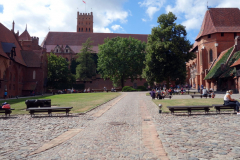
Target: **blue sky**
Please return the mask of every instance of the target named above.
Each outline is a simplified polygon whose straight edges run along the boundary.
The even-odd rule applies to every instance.
[[[77,11],[81,12],[85,12],[85,8],[88,13],[92,11],[94,18],[94,32],[108,32],[119,33],[142,34],[150,34],[152,27],[157,26],[157,19],[161,14],[165,14],[170,11],[174,13],[178,18],[176,22],[185,26],[188,34],[187,38],[193,43],[200,29],[204,15],[207,9],[207,5],[212,8],[217,8],[221,7],[227,8],[231,7],[240,8],[240,1],[234,0],[84,0],[86,3],[86,7],[82,0],[62,0],[58,1],[54,0],[0,0],[0,22],[8,28],[11,29],[13,19],[15,22],[15,32],[19,31],[20,35],[25,29],[27,23],[28,27],[28,30],[31,36],[36,36],[40,38],[40,44],[49,31],[53,31],[76,32],[76,21]]]

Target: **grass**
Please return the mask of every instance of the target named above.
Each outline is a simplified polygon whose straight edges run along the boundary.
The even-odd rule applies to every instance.
[[[45,96],[33,97],[17,99],[1,100],[0,103],[1,104],[6,101],[7,102],[12,106],[10,107],[16,109],[11,113],[14,114],[30,114],[25,110],[26,108],[25,100],[30,99],[51,99],[51,105],[53,106],[66,107],[73,107],[73,108],[70,113],[81,113],[87,111],[116,97],[120,95],[120,93],[116,93],[110,92],[107,93],[105,92],[101,93],[83,93],[65,94],[55,95]]]
[[[215,98],[211,99],[207,98],[208,99],[203,98],[201,99],[170,99],[158,100],[156,99],[152,101],[158,106],[160,104],[162,104],[163,108],[162,106],[162,112],[170,112],[168,108],[166,107],[169,106],[189,106],[193,105],[191,106],[204,105],[208,105],[212,106],[212,104],[223,104],[223,99],[219,98]],[[214,107],[213,109],[212,107],[210,111],[215,111]]]

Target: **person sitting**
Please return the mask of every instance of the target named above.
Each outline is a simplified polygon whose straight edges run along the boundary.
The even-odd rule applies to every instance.
[[[237,115],[240,115],[239,110],[239,106],[240,106],[239,102],[234,99],[231,98],[231,96],[233,92],[234,91],[230,90],[228,91],[227,91],[225,96],[224,97],[224,105],[229,106],[234,106],[237,112]]]
[[[162,99],[162,94],[160,88],[157,92],[157,99]]]
[[[215,94],[212,90],[211,97],[211,98],[215,98]]]
[[[203,97],[207,97],[208,92],[205,86],[204,89],[202,91],[202,95]]]

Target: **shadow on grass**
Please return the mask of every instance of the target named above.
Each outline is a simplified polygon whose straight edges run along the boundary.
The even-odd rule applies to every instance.
[[[35,99],[49,99],[49,96],[53,96],[51,95],[48,95],[44,96],[38,96],[34,97],[36,96],[23,98],[15,99],[6,99],[0,100],[0,104],[2,104],[4,102],[8,102],[10,104],[14,104],[22,102],[25,102],[26,100]]]

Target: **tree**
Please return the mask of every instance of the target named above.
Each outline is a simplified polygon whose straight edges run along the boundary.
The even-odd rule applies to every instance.
[[[71,73],[75,75],[76,75],[76,68],[78,64],[79,66],[79,63],[75,60],[77,59],[72,58],[71,60],[70,69]]]
[[[158,27],[152,28],[152,31],[148,38],[148,41],[146,49],[146,62],[145,60],[146,67],[144,70],[143,75],[149,83],[157,82],[158,83],[165,81],[167,82],[167,87],[169,87],[169,83],[171,80],[176,81],[184,82],[186,77],[186,65],[185,63],[191,59],[195,58],[195,54],[188,52],[192,46],[187,38],[186,39],[187,33],[184,26],[180,24],[178,25],[174,22],[178,19],[171,11],[167,14],[163,14],[157,18],[159,23]]]
[[[77,79],[86,80],[90,78],[91,80],[92,76],[95,76],[96,74],[96,66],[93,59],[92,55],[93,51],[92,52],[92,47],[91,43],[93,43],[89,37],[86,42],[82,44],[82,48],[78,54],[76,55],[78,56],[77,61],[79,64],[77,65],[76,72],[76,77]]]
[[[62,85],[66,86],[66,84],[70,84],[74,81],[75,81],[74,77],[70,72],[68,68],[69,62],[66,61],[66,59],[60,56],[58,56],[52,53],[51,52],[49,56],[48,54],[48,86],[52,88],[61,88]]]
[[[120,83],[123,88],[124,86],[124,81],[130,77],[132,81],[137,78],[141,77],[142,72],[144,67],[143,61],[145,60],[145,51],[146,43],[131,37],[127,38],[116,37],[111,39],[108,38],[104,40],[104,44],[100,45],[99,44],[98,63],[98,70],[104,79],[109,78],[113,81],[114,85]]]

